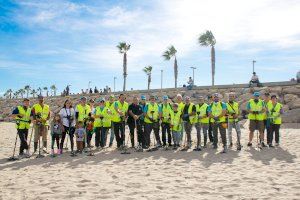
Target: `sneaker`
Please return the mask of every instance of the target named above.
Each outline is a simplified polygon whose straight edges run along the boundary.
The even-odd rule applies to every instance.
[[[226,153],[227,151],[227,147],[225,146],[222,151],[221,153]]]
[[[43,147],[42,151],[47,154],[49,153],[45,147]]]
[[[51,149],[51,155],[52,155],[56,154],[54,153],[54,149]]]
[[[233,143],[231,142],[229,146],[231,149],[233,147]]]
[[[261,142],[261,146],[263,147],[267,147],[264,142]]]
[[[247,146],[250,147],[252,146],[252,143],[250,142],[248,142]]]
[[[275,147],[271,144],[268,144],[269,148],[273,148]]]
[[[278,147],[279,145],[279,143],[275,143],[275,146]]]
[[[213,149],[217,149],[219,147],[217,145],[213,145]]]
[[[197,147],[192,150],[194,151],[201,151],[201,148],[199,147]]]
[[[240,146],[242,145],[238,145],[237,148],[238,151],[240,151],[242,147]]]
[[[109,143],[109,147],[112,147],[112,143]]]

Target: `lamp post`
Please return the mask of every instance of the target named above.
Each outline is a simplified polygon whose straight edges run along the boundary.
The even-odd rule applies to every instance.
[[[115,91],[115,84],[117,77],[114,77],[114,93]]]
[[[193,71],[193,86],[194,84],[194,70],[197,68],[195,67],[190,67]]]
[[[88,92],[90,90],[90,86],[91,82],[90,80],[88,83]]]
[[[255,70],[254,69],[255,69],[255,65],[256,61],[254,59],[252,62],[253,64],[253,74]]]

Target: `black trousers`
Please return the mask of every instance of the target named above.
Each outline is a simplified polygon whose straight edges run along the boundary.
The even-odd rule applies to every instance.
[[[18,129],[18,133],[20,140],[20,148],[19,153],[22,154],[23,154],[25,148],[26,149],[28,150],[28,145],[27,141],[28,133],[28,129]]]
[[[60,146],[61,151],[63,149],[64,141],[67,133],[69,135],[71,146],[71,151],[75,150],[74,149],[74,142],[73,138],[74,138],[75,127],[69,127],[71,128],[64,126],[64,132],[62,132],[62,136]]]
[[[208,135],[210,142],[213,142],[213,137],[214,139],[213,134],[212,123],[210,122],[209,121]]]
[[[116,138],[117,144],[118,149],[120,146],[124,145],[125,137],[125,122],[114,122],[113,124],[114,128],[114,133]]]
[[[142,126],[140,122],[141,121],[137,121],[137,137],[139,145],[144,146],[144,138]],[[129,130],[130,130],[130,134],[131,144],[133,148],[135,146],[134,141],[135,127],[135,123],[133,122],[128,122]]]
[[[168,144],[171,145],[172,138],[171,134],[170,123],[164,123],[164,121],[161,125],[162,131],[162,139],[163,145],[166,145],[166,139],[167,141],[166,134],[168,134]]]
[[[272,144],[273,140],[274,132],[275,134],[275,143],[279,143],[279,136],[280,138],[279,132],[280,128],[280,124],[271,124],[270,127],[270,131],[267,136],[268,142],[268,144]]]
[[[106,146],[107,132],[108,128],[104,127],[96,127],[95,130],[95,146],[97,147],[102,146],[100,147],[104,147]]]
[[[264,125],[266,126],[264,126],[267,133],[266,136],[267,134],[267,143],[270,144],[270,142],[273,142],[268,139],[270,139],[271,131],[271,125],[269,121],[265,120],[264,121]]]
[[[153,129],[155,137],[155,138],[157,142],[158,145],[162,145],[161,144],[159,133],[159,123],[157,122],[153,122],[155,123],[145,123],[144,128],[145,126],[145,146],[148,147],[150,146],[151,138],[150,139],[151,132]]]

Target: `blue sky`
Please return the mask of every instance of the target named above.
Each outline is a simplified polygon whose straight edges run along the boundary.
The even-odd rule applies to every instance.
[[[98,1],[94,0],[75,1],[59,0],[22,0],[14,1],[0,0],[0,95],[9,88],[16,90],[28,84],[34,88],[48,86],[55,84],[60,91],[69,83],[73,92],[78,92],[83,88],[87,88],[89,80],[92,86],[102,88],[107,85],[113,88],[113,76],[117,77],[117,90],[121,90],[123,81],[122,74],[122,55],[118,53],[116,46],[118,42],[125,41],[132,45],[128,55],[128,67],[127,88],[143,89],[147,87],[147,80],[142,68],[151,64],[153,68],[151,88],[160,88],[160,70],[164,70],[164,87],[174,87],[173,68],[173,61],[164,61],[161,55],[170,44],[174,45],[178,52],[178,60],[179,72],[178,85],[183,85],[192,74],[191,66],[195,67],[195,85],[211,85],[210,64],[210,49],[198,46],[197,41],[198,35],[206,30],[211,30],[216,38],[216,84],[244,83],[248,81],[252,71],[252,59],[257,60],[256,69],[262,81],[282,81],[291,79],[300,68],[300,26],[298,26],[300,17],[300,1],[294,0],[247,0],[243,1],[235,0],[222,1],[190,0],[185,1],[175,0]]]

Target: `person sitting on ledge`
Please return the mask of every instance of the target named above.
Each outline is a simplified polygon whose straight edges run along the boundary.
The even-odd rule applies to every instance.
[[[296,76],[297,80],[297,83],[300,83],[300,71],[298,71]]]
[[[187,83],[188,84],[187,89],[190,90],[193,88],[193,80],[190,76],[189,79]]]
[[[249,83],[249,87],[251,87],[252,84],[257,84],[257,87],[261,87],[262,85],[259,81],[259,79],[257,75],[256,76],[256,72],[253,72],[253,77],[252,75],[251,79]]]

